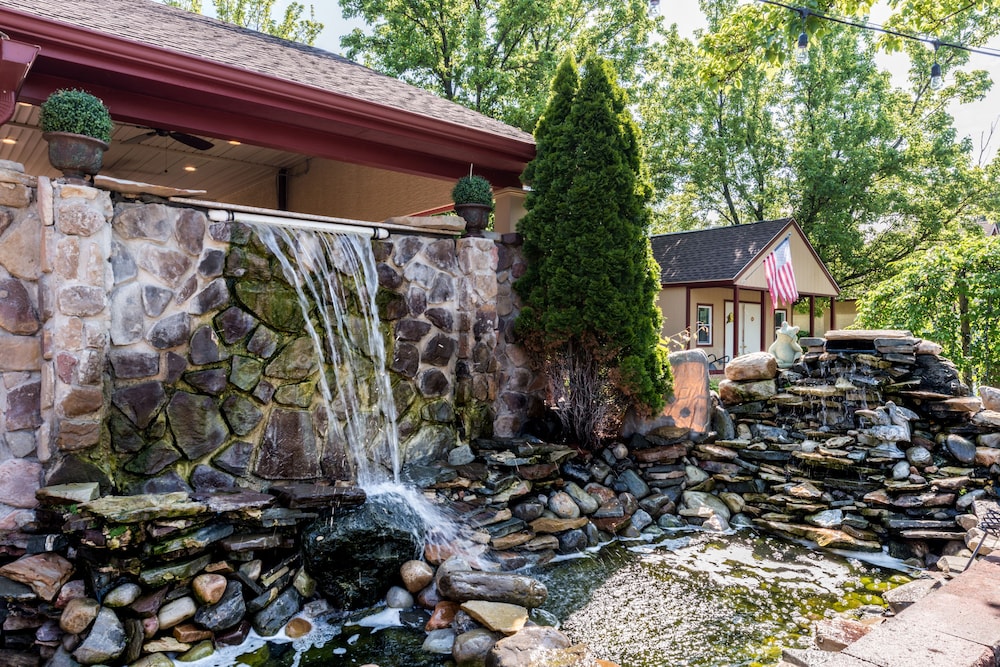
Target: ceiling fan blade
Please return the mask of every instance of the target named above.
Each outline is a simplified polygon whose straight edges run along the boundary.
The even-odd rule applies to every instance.
[[[208,150],[214,147],[214,144],[211,142],[196,136],[180,132],[169,131],[170,137],[177,141],[197,150]]]
[[[128,145],[137,144],[148,138],[157,134],[155,130],[150,132],[134,136],[120,143]]]

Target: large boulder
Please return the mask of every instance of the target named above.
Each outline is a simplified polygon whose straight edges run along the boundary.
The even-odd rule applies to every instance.
[[[774,379],[777,375],[778,367],[776,358],[768,352],[755,352],[736,357],[726,365],[725,374],[727,379],[736,382],[764,380]]]
[[[391,494],[369,496],[365,505],[336,513],[332,518],[317,520],[304,531],[303,544],[306,570],[316,579],[319,590],[336,605],[343,608],[358,608],[374,604],[379,601],[396,581],[401,566],[421,553],[424,540],[424,528],[421,518],[402,497]]]

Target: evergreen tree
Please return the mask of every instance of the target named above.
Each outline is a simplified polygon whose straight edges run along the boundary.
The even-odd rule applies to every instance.
[[[585,61],[579,84],[571,58],[565,58],[558,71],[548,105],[536,131],[536,157],[524,174],[533,189],[526,203],[529,212],[520,224],[529,271],[514,285],[524,302],[516,327],[525,346],[549,371],[554,401],[565,427],[580,442],[588,445],[615,426],[627,403],[644,412],[660,410],[670,386],[669,364],[659,338],[661,315],[654,301],[659,289],[658,268],[651,254],[648,235],[652,191],[641,158],[639,130],[627,110],[627,100],[607,62],[593,55]]]

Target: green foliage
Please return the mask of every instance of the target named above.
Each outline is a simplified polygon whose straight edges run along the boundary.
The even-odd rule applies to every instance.
[[[43,132],[65,132],[85,135],[106,142],[110,141],[113,125],[109,111],[101,100],[88,92],[76,89],[61,89],[52,93],[41,106],[40,127]]]
[[[967,235],[908,258],[894,266],[894,275],[877,286],[859,301],[858,326],[908,329],[918,336],[942,344],[944,356],[952,360],[961,371],[967,383],[995,385],[1000,381],[1000,283],[996,280],[1000,272],[1000,239],[984,237],[978,229]]]
[[[660,410],[670,387],[669,366],[659,336],[661,315],[654,301],[659,289],[659,270],[652,256],[648,238],[651,189],[641,157],[640,133],[627,108],[626,98],[606,60],[593,56],[586,61],[579,79],[571,56],[564,59],[553,82],[551,97],[536,131],[537,156],[525,172],[532,187],[526,202],[528,213],[519,224],[528,271],[514,284],[524,303],[515,327],[524,345],[550,368],[560,411],[574,416],[567,425],[581,443],[592,444],[599,435],[594,429],[612,425],[627,401],[646,412]],[[590,416],[608,411],[603,424],[591,422]]]
[[[469,204],[479,204],[492,207],[494,203],[494,199],[491,185],[487,179],[477,175],[464,176],[457,181],[452,191],[452,200],[456,205]]]
[[[315,20],[314,5],[309,5],[309,18],[303,18],[306,7],[299,2],[289,2],[279,20],[273,18],[275,0],[213,0],[215,15],[222,21],[272,35],[287,40],[313,45],[317,37],[324,27],[322,23]],[[162,0],[164,4],[181,8],[194,13],[202,13],[202,0]]]
[[[374,69],[432,91],[438,95],[530,132],[546,103],[547,86],[562,55],[569,50],[598,52],[612,61],[620,78],[628,85],[642,77],[643,62],[651,51],[648,39],[655,20],[648,16],[648,0],[344,0],[339,1],[346,18],[361,18],[367,27],[355,30],[340,41],[348,56]]]

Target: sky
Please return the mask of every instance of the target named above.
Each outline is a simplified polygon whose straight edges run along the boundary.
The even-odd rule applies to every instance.
[[[959,136],[970,136],[973,141],[973,160],[978,161],[983,136],[988,134],[992,125],[997,124],[997,131],[985,154],[985,160],[991,159],[1000,147],[1000,58],[973,54],[967,67],[989,70],[995,83],[993,89],[983,101],[964,105],[954,105],[951,110]],[[324,30],[320,33],[315,46],[341,54],[340,37],[363,24],[357,20],[349,21],[343,18],[337,0],[317,0],[311,3],[307,0],[299,0],[307,5],[312,4],[318,20],[324,24]],[[698,0],[660,0],[660,12],[669,22],[677,24],[681,34],[690,35],[698,28],[704,27],[705,21],[698,5]],[[905,84],[908,62],[905,55],[898,54],[894,56],[879,55],[880,61],[893,75],[895,83],[901,86]],[[886,7],[876,6],[871,18],[873,22],[879,23],[887,16]],[[996,40],[989,47],[1000,49],[1000,40]],[[282,9],[287,2],[278,2]]]

